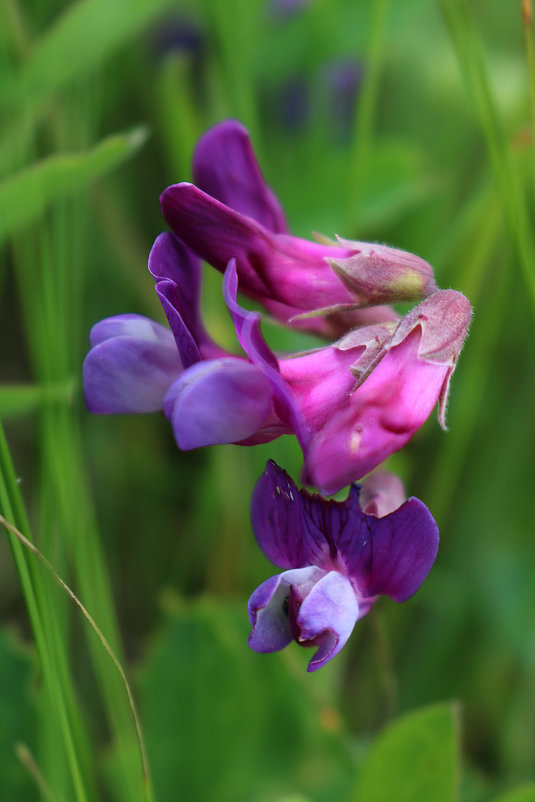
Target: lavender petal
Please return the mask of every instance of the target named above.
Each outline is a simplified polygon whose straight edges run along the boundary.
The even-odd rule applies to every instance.
[[[312,645],[319,645],[318,651],[310,661],[307,671],[314,671],[322,667],[340,651],[347,641],[359,616],[359,604],[349,579],[337,571],[330,571],[318,581],[305,598],[299,610],[296,621],[300,634],[298,641],[312,641]]]
[[[162,410],[165,393],[183,369],[171,333],[151,320],[133,315],[123,315],[104,320],[94,326],[91,333],[92,348],[84,361],[83,370],[84,392],[87,406],[91,412],[99,414],[132,413],[143,413]]]
[[[204,446],[238,442],[254,435],[268,417],[271,406],[271,386],[261,370],[244,360],[231,357],[200,362],[188,368],[170,388],[164,400],[164,412],[171,422],[178,446],[184,451]]]

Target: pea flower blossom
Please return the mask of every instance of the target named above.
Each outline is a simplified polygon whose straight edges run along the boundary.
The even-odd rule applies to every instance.
[[[394,451],[402,447],[428,417],[439,397],[442,420],[448,385],[468,324],[471,308],[462,294],[449,290],[433,294],[398,323],[389,322],[352,330],[335,343],[310,352],[277,358],[261,335],[259,313],[247,311],[236,302],[237,275],[231,259],[223,283],[224,299],[233,318],[242,355],[235,355],[221,348],[206,333],[199,312],[200,260],[169,232],[158,236],[148,261],[171,331],[141,315],[121,315],[98,322],[91,331],[91,349],[84,363],[83,374],[87,408],[100,414],[153,412],[162,409],[171,422],[178,446],[183,450],[224,443],[257,444],[285,434],[296,434],[304,453],[304,480],[331,494],[369,472]]]
[[[162,212],[170,227],[185,244],[223,273],[230,259],[236,260],[240,291],[261,302],[272,315],[284,323],[304,327],[326,336],[337,337],[355,326],[398,319],[396,313],[382,304],[405,300],[418,300],[436,291],[432,268],[426,261],[410,253],[383,245],[349,240],[310,242],[290,234],[279,201],[264,181],[245,128],[235,120],[226,120],[204,133],[197,144],[193,160],[194,184],[180,183],[168,187],[161,196]]]
[[[428,509],[416,498],[409,499],[393,510],[388,498],[392,493],[394,507],[400,500],[399,487],[383,473],[361,507],[359,500],[364,491],[353,485],[345,502],[336,502],[298,489],[288,475],[270,460],[254,491],[251,504],[252,527],[260,548],[272,563],[285,570],[260,584],[249,599],[248,608],[252,628],[249,644],[253,650],[263,653],[281,650],[294,640],[300,645],[318,649],[308,664],[308,671],[316,671],[338,654],[346,643],[357,621],[367,613],[380,595],[386,595],[398,602],[405,601],[416,592],[430,571],[437,554],[439,538],[438,528]],[[378,497],[384,507],[381,511],[374,506]]]

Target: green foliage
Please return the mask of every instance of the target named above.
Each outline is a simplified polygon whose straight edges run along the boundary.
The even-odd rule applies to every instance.
[[[36,797],[36,792],[32,785],[32,781],[17,756],[16,751],[17,746],[22,744],[33,751],[35,747],[35,725],[36,713],[30,691],[30,684],[33,672],[33,660],[31,654],[23,649],[8,632],[0,632],[0,687],[4,689],[0,711],[0,773],[3,797],[11,802],[29,802]]]
[[[0,244],[10,236],[16,234],[24,227],[36,220],[53,202],[86,189],[97,178],[114,168],[137,151],[147,138],[145,128],[139,127],[128,132],[110,136],[88,151],[80,154],[60,154],[51,156],[4,180],[0,185]]]
[[[457,709],[452,705],[437,705],[405,716],[391,724],[375,741],[359,770],[359,775],[352,802],[421,802],[455,802],[458,798],[458,753],[459,749],[458,738]]]
[[[39,40],[19,74],[14,75],[12,81],[3,83],[0,99],[10,103],[36,102],[47,96],[51,96],[66,85],[93,72],[131,39],[150,24],[165,9],[171,7],[171,0],[117,0],[111,4],[104,0],[80,0],[68,6]]]
[[[531,785],[513,790],[498,798],[493,802],[535,802],[535,785]]]
[[[68,399],[72,394],[72,383],[54,387],[33,385],[12,385],[0,384],[0,419],[5,421],[12,418],[25,416],[37,410],[47,401]]]
[[[172,800],[180,787],[181,797],[191,802],[216,798],[221,802],[237,802],[300,792],[318,799],[336,800],[350,777],[351,767],[341,733],[327,729],[310,686],[288,671],[287,663],[279,655],[261,656],[247,649],[248,622],[244,608],[205,598],[195,603],[175,601],[163,628],[149,652],[147,662],[139,673],[140,700],[157,799]]]
[[[457,773],[461,773],[461,802],[487,802],[506,788],[517,788],[495,802],[530,802],[533,777],[533,701],[535,697],[534,586],[533,401],[535,397],[533,119],[535,88],[525,55],[519,3],[312,1],[292,17],[275,16],[266,0],[78,0],[6,0],[0,7],[0,278],[2,287],[0,417],[6,420],[14,465],[0,436],[0,512],[29,534],[29,519],[39,545],[91,611],[126,667],[138,666],[139,698],[158,802],[306,802],[432,802],[456,799]],[[366,616],[339,657],[315,676],[305,674],[305,650],[289,649],[280,655],[256,655],[248,649],[245,598],[272,570],[252,539],[247,511],[251,488],[270,456],[298,478],[302,455],[289,437],[254,449],[220,448],[179,454],[164,416],[90,417],[81,402],[80,370],[90,325],[107,315],[133,311],[164,319],[146,271],[147,251],[164,224],[158,211],[158,194],[170,182],[189,179],[192,146],[203,130],[224,116],[239,117],[251,129],[264,174],[283,201],[292,232],[309,238],[311,231],[386,242],[413,251],[433,263],[439,286],[461,288],[476,306],[472,331],[452,383],[446,436],[431,421],[390,465],[404,477],[408,492],[427,502],[442,528],[438,564],[417,596],[402,606],[381,601],[382,639]],[[0,633],[0,795],[18,802],[38,795],[12,752],[15,740],[27,743],[54,798],[140,802],[151,797],[143,783],[132,717],[114,667],[95,638],[48,577],[13,543],[19,588],[5,540],[0,564],[2,629]],[[213,335],[231,349],[237,344],[221,299],[221,275],[206,271],[203,314]],[[341,122],[331,70],[348,60],[361,66],[355,104],[346,99]],[[40,662],[29,699],[30,664],[5,634],[7,628],[27,629],[30,620]],[[305,336],[265,325],[267,336],[283,352],[317,345]],[[451,706],[424,707],[434,700],[456,698],[463,707],[463,766],[459,772],[455,712]],[[163,623],[157,601],[166,587],[174,587],[181,601],[168,603]]]

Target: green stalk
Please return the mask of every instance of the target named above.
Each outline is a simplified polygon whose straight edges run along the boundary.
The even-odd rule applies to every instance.
[[[223,87],[227,103],[227,114],[237,117],[246,125],[250,132],[258,158],[262,164],[262,143],[252,80],[253,51],[256,34],[254,29],[255,9],[251,0],[206,0],[210,18],[213,22],[220,57],[218,60],[224,76]]]
[[[122,660],[118,628],[114,613],[109,580],[100,546],[97,528],[81,459],[83,448],[78,427],[78,417],[70,399],[44,403],[41,413],[41,473],[42,477],[41,518],[42,531],[46,534],[46,552],[72,565],[81,593],[94,614],[118,658]],[[43,227],[40,232],[41,247],[32,263],[40,268],[31,270],[29,259],[23,259],[19,273],[29,335],[38,379],[46,387],[67,380],[80,370],[82,359],[76,347],[77,321],[81,320],[82,276],[82,257],[85,234],[81,219],[71,205],[68,213],[61,205],[56,211],[51,232]],[[142,753],[141,772],[132,766],[130,755],[135,752],[136,738],[130,707],[119,677],[112,669],[100,644],[89,638],[89,649],[103,698],[104,706],[119,753],[121,795],[133,802],[151,801],[153,797],[149,774]],[[68,665],[63,666],[64,681],[68,684]],[[32,287],[36,281],[40,282],[38,295]],[[67,637],[67,620],[64,620],[64,637]]]
[[[148,765],[141,728],[131,690],[124,671],[117,657],[97,624],[86,608],[68,586],[61,578],[47,559],[21,532],[0,514],[0,524],[40,561],[54,578],[73,603],[77,606],[92,628],[110,658],[118,673],[125,690],[133,716],[138,736],[145,778],[149,777]],[[148,794],[148,801],[152,802],[152,795]]]
[[[71,772],[75,795],[78,802],[87,802],[82,771],[79,763],[74,734],[58,669],[62,656],[58,651],[58,642],[50,637],[50,621],[48,600],[38,571],[35,566],[28,564],[22,546],[14,536],[10,534],[10,542],[34,634],[43,672],[44,681],[51,699],[57,718]],[[29,532],[28,521],[20,493],[3,428],[0,423],[0,506],[5,516],[18,527],[23,527]]]
[[[457,55],[462,75],[473,104],[478,114],[483,133],[485,137],[490,159],[496,182],[504,207],[509,233],[531,303],[533,313],[535,314],[535,247],[523,190],[515,166],[509,144],[501,123],[489,82],[481,44],[474,22],[467,9],[466,5],[458,0],[441,0],[441,5]]]
[[[346,230],[354,229],[359,213],[359,209],[362,199],[362,188],[367,167],[375,118],[384,59],[386,22],[389,8],[389,0],[376,0],[371,4],[372,18],[370,27],[369,48],[366,58],[366,70],[356,109],[355,129],[349,161],[348,173]]]
[[[530,95],[531,134],[532,139],[531,148],[533,161],[534,175],[535,177],[535,147],[532,140],[535,136],[535,49],[533,37],[533,12],[531,0],[523,0],[522,9],[522,14],[528,71]]]
[[[492,254],[496,250],[498,237],[502,230],[501,222],[502,204],[493,196],[484,207],[476,226],[479,236],[475,241],[472,250],[466,253],[463,262],[470,267],[462,279],[461,288],[476,306],[476,316],[471,335],[468,340],[465,353],[461,355],[461,368],[463,372],[463,382],[458,386],[454,381],[454,406],[464,412],[456,418],[455,425],[445,438],[439,456],[435,461],[428,483],[430,491],[426,496],[430,507],[442,526],[452,505],[463,465],[471,444],[473,435],[477,430],[477,424],[489,379],[493,369],[493,354],[498,342],[508,307],[506,299],[510,273],[505,265],[500,269],[498,278],[492,277],[493,293],[486,292],[487,285],[484,280]],[[477,301],[486,297],[486,303],[481,305]]]

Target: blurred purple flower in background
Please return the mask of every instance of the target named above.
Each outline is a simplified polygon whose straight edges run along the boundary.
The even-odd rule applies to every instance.
[[[305,8],[306,6],[310,4],[311,0],[269,0],[267,5],[269,11],[274,17],[281,18],[287,18],[296,14]]]
[[[350,139],[353,129],[355,114],[355,106],[364,75],[364,68],[363,63],[347,58],[331,61],[324,66],[322,73],[322,78],[325,85],[329,102],[329,123],[336,141],[345,143]]]
[[[300,645],[318,648],[308,665],[308,672],[319,669],[340,652],[347,641],[357,620],[367,613],[379,595],[387,595],[399,602],[405,601],[416,592],[430,571],[437,554],[439,539],[438,527],[426,506],[416,498],[411,498],[386,515],[365,513],[359,503],[360,488],[353,486],[344,502],[327,500],[298,489],[288,475],[270,460],[253,493],[251,508],[253,530],[262,552],[276,565],[285,570],[262,583],[250,597],[248,607],[252,630],[249,640],[250,647],[261,653],[278,651],[294,640]],[[385,508],[389,510],[400,501],[399,485],[391,481],[387,473],[373,478],[374,485],[367,499],[380,497]]]

